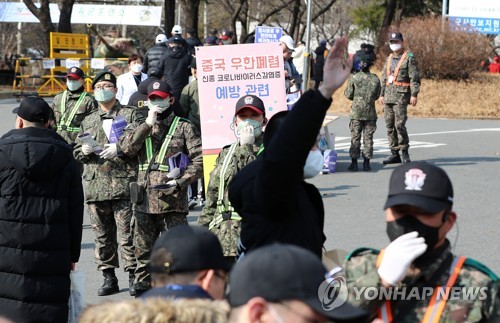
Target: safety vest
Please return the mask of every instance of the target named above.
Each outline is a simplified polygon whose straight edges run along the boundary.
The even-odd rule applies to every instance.
[[[172,138],[174,133],[177,129],[180,117],[175,116],[171,124],[165,139],[163,142],[159,152],[156,157],[155,162],[156,167],[152,169],[162,171],[169,172],[169,165],[163,163],[167,150]],[[153,145],[151,135],[150,135],[145,139],[146,149],[146,163],[139,165],[139,171],[146,171],[148,168],[152,158],[154,154],[153,149]]]
[[[408,51],[405,51],[399,61],[397,66],[394,71],[392,84],[397,86],[405,86],[409,87],[411,84],[407,82],[400,82],[396,81],[399,73],[400,68],[403,62],[407,55]],[[387,65],[386,73],[387,75],[387,80],[388,80],[391,75],[390,72],[393,53],[391,53],[388,58]],[[387,82],[386,80],[386,85],[390,85],[391,83]]]
[[[60,111],[62,116],[59,125],[57,126],[57,130],[65,130],[69,132],[79,132],[81,128],[77,127],[72,127],[70,126],[75,115],[84,99],[87,94],[86,92],[82,92],[79,97],[77,101],[73,107],[68,114],[65,114],[68,92],[69,91],[65,90],[62,97],[60,107]]]
[[[218,198],[216,203],[217,207],[218,215],[210,222],[209,227],[210,230],[216,226],[224,221],[224,214],[230,213],[231,215],[230,220],[239,221],[242,219],[234,210],[229,201],[228,202],[227,209],[224,203],[224,199],[225,183],[224,179],[235,150],[238,144],[237,142],[231,145],[228,152],[225,157],[223,161],[222,167],[220,173],[220,178],[218,192]]]
[[[439,322],[445,307],[451,289],[454,285],[461,269],[466,259],[464,256],[455,256],[449,270],[450,276],[445,286],[436,286],[421,323],[435,323]],[[393,320],[392,316],[391,301],[386,301],[379,310],[378,313],[378,318],[387,323],[391,323]],[[377,269],[382,261],[384,250],[380,251],[376,262]],[[441,299],[437,299],[438,295],[442,295]]]

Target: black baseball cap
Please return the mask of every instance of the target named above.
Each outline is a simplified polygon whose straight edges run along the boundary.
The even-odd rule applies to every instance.
[[[241,97],[240,98],[236,104],[235,111],[235,115],[237,115],[240,110],[244,108],[249,108],[259,113],[265,115],[265,107],[263,101],[258,97],[254,95],[246,95]]]
[[[77,80],[82,79],[84,78],[84,74],[83,70],[78,67],[72,67],[67,70],[67,74],[66,77],[72,79]]]
[[[436,213],[453,205],[453,189],[451,181],[445,171],[441,168],[435,165],[425,162],[418,162],[411,162],[400,166],[395,169],[391,175],[388,198],[385,204],[384,209],[398,205],[411,205],[417,207],[430,213]]]
[[[173,95],[172,92],[171,87],[165,82],[161,80],[155,80],[155,82],[150,83],[148,86],[148,98],[149,98],[154,95],[158,96],[163,99],[165,99]]]
[[[30,122],[39,122],[44,123],[48,122],[52,114],[52,110],[45,100],[40,97],[29,96],[24,98],[21,102],[19,107],[15,108],[12,112],[17,115],[21,118]]]
[[[107,81],[113,83],[116,87],[116,76],[112,73],[108,71],[105,71],[95,76],[92,82],[92,89],[94,89],[96,83],[97,83],[101,81]]]
[[[389,34],[389,41],[403,41],[403,35],[399,32],[393,32]]]
[[[217,37],[213,36],[209,36],[205,38],[204,43],[205,44],[212,45],[216,45],[217,43]]]
[[[309,250],[292,245],[274,243],[257,249],[251,252],[235,264],[230,274],[230,285],[229,302],[232,307],[242,306],[255,297],[261,297],[270,302],[279,302],[289,300],[298,300],[304,302],[315,311],[333,320],[362,322],[367,319],[368,313],[347,303],[341,305],[331,310],[324,309],[318,295],[320,286],[326,279],[327,271],[319,258]]]
[[[171,44],[176,43],[181,44],[183,43],[183,39],[182,37],[178,35],[175,35],[170,38],[169,37],[168,43]]]
[[[161,266],[151,266],[150,271],[156,273],[173,273],[190,272],[208,269],[219,269],[228,272],[230,268],[228,263],[224,257],[221,245],[217,237],[206,228],[198,226],[179,225],[170,229],[161,235],[154,244],[153,251],[163,248],[170,252],[173,259],[171,263],[166,263]]]

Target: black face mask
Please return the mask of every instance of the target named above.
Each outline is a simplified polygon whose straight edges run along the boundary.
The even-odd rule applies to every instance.
[[[388,236],[391,242],[403,235],[410,232],[417,231],[419,235],[419,237],[423,237],[428,247],[425,253],[421,257],[431,252],[437,243],[439,239],[439,230],[442,226],[436,227],[432,227],[424,224],[411,215],[406,215],[396,220],[391,222],[387,222],[387,228],[386,228]]]

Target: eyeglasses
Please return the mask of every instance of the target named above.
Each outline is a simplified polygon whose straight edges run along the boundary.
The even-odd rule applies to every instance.
[[[104,85],[102,86],[98,85],[94,87],[94,91],[95,90],[99,91],[103,89],[106,90],[110,90],[114,88],[116,86],[112,85]]]

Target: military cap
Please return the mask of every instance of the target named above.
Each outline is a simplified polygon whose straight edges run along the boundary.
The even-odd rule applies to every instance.
[[[426,162],[411,162],[395,168],[391,176],[388,198],[385,204],[384,209],[398,205],[409,205],[414,206],[431,213],[435,213],[453,205],[453,189],[451,181],[446,173],[442,168]]]
[[[403,41],[404,39],[403,40],[403,35],[399,32],[393,32],[389,34],[389,41]]]
[[[155,80],[155,82],[150,83],[147,88],[148,90],[148,98],[149,98],[154,95],[164,99],[173,95],[172,92],[171,87],[166,82],[159,80]]]
[[[116,87],[116,76],[110,72],[109,71],[105,71],[95,76],[95,77],[92,82],[92,90],[95,86],[95,84],[101,81],[107,81],[113,83]]]
[[[254,95],[247,95],[243,96],[237,101],[235,109],[235,115],[237,115],[241,109],[245,108],[249,108],[260,114],[266,115],[265,114],[265,107],[263,101],[258,97]]]
[[[76,80],[82,79],[84,78],[84,74],[83,70],[78,67],[72,67],[67,70],[67,74],[66,77],[71,79]]]

